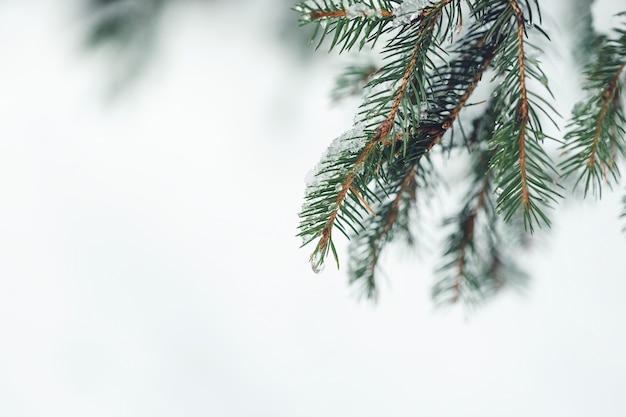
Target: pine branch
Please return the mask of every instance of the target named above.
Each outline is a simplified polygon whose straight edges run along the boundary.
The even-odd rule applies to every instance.
[[[526,276],[517,266],[511,255],[515,249],[519,249],[520,236],[524,236],[524,231],[517,229],[516,222],[504,223],[497,213],[492,199],[494,184],[494,174],[489,168],[493,156],[497,150],[491,150],[486,145],[496,125],[498,110],[492,101],[484,114],[473,122],[474,129],[469,141],[474,149],[472,153],[472,168],[468,176],[471,180],[469,189],[464,200],[464,205],[459,213],[446,219],[443,225],[453,228],[447,239],[442,265],[438,270],[439,279],[433,289],[433,297],[439,304],[449,304],[464,300],[466,304],[475,304],[483,301],[508,286],[517,286],[525,280]]]
[[[568,126],[568,132],[565,136],[564,154],[569,155],[567,159],[560,164],[564,177],[579,174],[575,185],[584,184],[585,197],[589,191],[600,198],[603,184],[610,186],[619,179],[620,175],[618,160],[626,155],[626,116],[624,110],[624,77],[626,66],[626,30],[616,30],[618,37],[614,39],[602,39],[595,64],[586,71],[587,81],[584,87],[590,96],[586,101],[577,103],[573,110],[573,117]]]
[[[472,162],[470,183],[459,212],[447,219],[445,226],[450,228],[443,262],[438,271],[439,279],[433,289],[433,298],[440,303],[458,302],[477,303],[498,292],[502,287],[519,285],[526,277],[513,261],[526,238],[537,227],[551,225],[546,212],[559,198],[556,168],[544,150],[545,135],[542,124],[558,115],[551,103],[535,89],[541,85],[551,97],[546,77],[536,56],[540,51],[528,37],[534,33],[548,37],[534,22],[533,15],[542,20],[537,0],[468,0],[470,23],[460,31],[463,16],[460,0],[436,1],[424,6],[419,2],[392,2],[396,7],[383,8],[382,0],[366,2],[322,0],[323,4],[313,1],[299,7],[306,20],[326,24],[319,42],[332,33],[331,49],[338,46],[343,50],[375,41],[383,34],[390,39],[381,49],[385,60],[382,68],[352,68],[342,84],[352,89],[367,80],[365,100],[359,111],[354,129],[336,140],[322,160],[308,186],[299,226],[304,245],[315,243],[310,262],[314,270],[320,270],[329,251],[337,258],[331,233],[337,229],[351,240],[349,271],[351,284],[359,284],[368,298],[377,298],[381,255],[387,244],[401,236],[413,243],[412,227],[424,196],[432,194],[436,171],[430,161],[430,151],[443,142],[450,155],[460,153],[463,148],[454,143],[455,131],[463,134]],[[612,78],[599,80],[601,109],[589,117],[597,128],[585,144],[590,147],[585,159],[570,157],[571,171],[575,171],[574,162],[587,167],[606,166],[604,136],[608,130],[623,142],[610,141],[611,155],[624,154],[623,100],[621,94],[626,63],[621,60]],[[475,120],[473,133],[468,138],[459,120],[486,71],[493,71],[491,97],[481,119]],[[612,53],[622,59],[626,48],[619,42],[621,54]],[[607,129],[607,120],[620,121]]]
[[[390,135],[401,133],[405,135],[410,134],[410,128],[418,125],[427,100],[426,93],[432,85],[428,76],[430,70],[434,69],[433,57],[442,54],[441,43],[448,35],[447,22],[460,21],[460,1],[444,0],[420,10],[420,14],[410,23],[404,26],[385,47],[385,58],[387,62],[372,79],[366,87],[369,93],[358,116],[360,121],[369,128],[379,128],[384,141]],[[394,127],[400,128],[399,132],[394,132]]]
[[[387,164],[382,171],[385,178],[393,179],[390,185],[385,183],[377,190],[378,199],[381,203],[376,211],[378,216],[367,219],[363,229],[350,244],[350,267],[349,274],[351,283],[363,282],[364,291],[369,298],[377,298],[377,273],[380,254],[386,243],[392,239],[395,234],[402,232],[410,236],[408,217],[410,212],[415,212],[415,195],[422,194],[434,182],[432,178],[432,167],[425,164],[425,158],[432,149],[452,127],[484,73],[488,69],[497,45],[485,43],[486,31],[478,27],[472,27],[468,34],[452,53],[456,58],[434,70],[430,76],[436,80],[436,85],[446,86],[443,90],[434,89],[429,100],[431,110],[425,114],[421,124],[410,138],[407,144],[395,144],[396,152],[403,157],[388,157]],[[474,68],[469,73],[466,68]],[[400,224],[396,223],[398,219],[402,220]]]
[[[525,211],[530,210],[530,200],[527,181],[526,148],[525,144],[526,140],[526,127],[529,121],[528,110],[528,97],[526,83],[526,71],[525,64],[524,43],[525,25],[524,14],[515,0],[510,0],[511,6],[515,12],[517,20],[517,34],[518,48],[519,70],[519,83],[521,91],[521,98],[519,110],[519,119],[521,119],[522,126],[519,137],[520,159],[520,167],[522,202]]]
[[[370,133],[363,130],[361,126],[356,126],[352,130],[345,133],[335,140],[307,180],[306,199],[300,214],[301,219],[299,236],[303,237],[303,246],[319,238],[311,257],[311,263],[314,270],[318,272],[322,268],[329,249],[334,248],[331,236],[333,227],[337,227],[344,235],[348,236],[346,227],[350,227],[355,233],[360,224],[359,220],[363,217],[360,209],[360,201],[355,196],[356,204],[347,202],[344,208],[344,203],[350,191],[358,173],[363,169],[363,162],[375,149],[375,142],[367,143]],[[346,215],[338,219],[340,213],[347,207]]]
[[[324,157],[315,177],[322,180],[308,184],[305,198],[306,202],[300,215],[301,219],[299,236],[303,237],[304,245],[318,239],[310,259],[313,270],[320,270],[330,249],[335,253],[332,238],[332,231],[336,226],[346,237],[348,228],[357,234],[363,227],[361,221],[369,210],[367,202],[378,202],[376,196],[368,187],[368,183],[378,177],[385,150],[390,144],[395,149],[395,136],[389,139],[400,110],[414,112],[409,106],[410,102],[406,100],[410,87],[419,76],[424,77],[424,60],[418,59],[425,56],[428,48],[433,40],[436,26],[440,21],[442,10],[453,0],[445,0],[424,10],[419,24],[407,30],[405,35],[397,37],[388,44],[391,55],[399,54],[400,58],[384,67],[376,76],[376,84],[380,84],[380,79],[401,68],[402,75],[399,87],[393,91],[393,103],[390,107],[386,105],[389,99],[379,109],[378,117],[372,117],[378,126],[372,129],[372,124],[357,128],[350,134],[338,138],[335,149]],[[441,128],[434,133],[429,149],[441,139],[447,128]],[[349,143],[349,149],[341,149],[341,142]],[[420,143],[419,150],[424,147]]]
[[[526,28],[533,23],[525,17],[525,12],[516,0],[509,0],[503,11],[502,18],[493,26],[494,37],[503,37],[503,42],[497,53],[495,64],[496,73],[501,80],[493,94],[498,98],[497,106],[503,109],[498,121],[490,146],[499,149],[492,159],[492,168],[496,173],[495,181],[498,193],[497,208],[508,222],[522,208],[525,227],[532,232],[536,225],[550,225],[550,221],[544,212],[560,196],[553,188],[553,177],[558,176],[541,143],[545,137],[537,110],[541,111],[552,121],[552,116],[549,112],[556,113],[548,102],[540,96],[528,89],[527,80],[531,77],[546,85],[546,78],[535,60],[528,57],[526,50],[533,47],[525,39]]]
[[[329,48],[331,50],[340,45],[340,52],[349,50],[358,43],[360,50],[369,42],[374,45],[379,37],[391,28],[390,24],[393,18],[393,5],[398,2],[394,0],[319,0],[308,0],[295,5],[293,9],[300,14],[300,25],[306,25],[311,23],[315,24],[315,31],[310,42],[317,40],[317,50],[328,36],[333,35]]]
[[[378,14],[382,17],[392,17],[394,13],[390,10],[380,10],[364,8],[360,8],[353,10],[345,9],[341,10],[321,11],[309,12],[309,18],[314,20],[318,19],[329,18],[354,17],[362,17],[366,18],[372,15],[378,15]]]
[[[376,275],[380,255],[386,244],[396,237],[400,233],[405,233],[408,242],[413,242],[413,237],[410,232],[411,212],[415,210],[416,197],[415,190],[417,186],[418,175],[413,166],[407,170],[399,184],[394,187],[395,197],[387,196],[385,188],[379,187],[374,191],[382,201],[377,210],[377,215],[368,219],[363,231],[356,236],[351,242],[349,249],[350,256],[349,273],[351,284],[362,282],[362,291],[368,298],[376,300],[378,296],[378,287]]]

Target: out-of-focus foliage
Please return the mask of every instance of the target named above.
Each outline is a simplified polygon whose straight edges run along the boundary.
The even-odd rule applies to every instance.
[[[570,10],[572,22],[571,23],[572,33],[577,34],[573,39],[575,42],[573,52],[575,58],[575,62],[582,68],[590,64],[599,45],[601,36],[593,29],[593,18],[591,8],[595,0],[571,0],[572,5]]]
[[[158,25],[160,16],[166,3],[172,0],[89,0],[85,7],[88,25],[86,29],[85,44],[89,50],[104,50],[108,55],[106,62],[109,72],[110,93],[115,94],[138,76],[149,61],[158,32]]]
[[[251,6],[255,0],[85,0],[82,13],[86,20],[84,39],[85,48],[90,52],[103,51],[106,56],[104,63],[109,69],[106,81],[109,85],[109,92],[114,95],[132,84],[139,77],[150,62],[162,32],[160,26],[163,17],[172,6],[180,7],[192,3],[216,4],[225,2],[239,4],[242,8]],[[266,29],[274,33],[276,39],[295,46],[293,49],[301,52],[309,49],[304,47],[310,34],[297,29],[297,17],[290,9],[291,2],[286,0],[268,0],[267,4],[275,9],[276,13],[271,16],[274,20]],[[308,53],[301,56],[313,56]]]

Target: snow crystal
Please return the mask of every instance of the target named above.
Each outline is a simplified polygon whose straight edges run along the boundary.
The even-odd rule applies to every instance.
[[[393,22],[394,27],[401,26],[409,23],[414,20],[418,18],[422,10],[430,4],[430,0],[406,0],[394,8],[394,14],[396,17]]]
[[[368,7],[364,4],[361,3],[359,4],[346,5],[345,10],[346,8],[346,16],[351,18],[354,17],[382,17],[382,12],[379,10],[372,9]]]
[[[350,130],[345,132],[334,140],[326,150],[317,166],[308,173],[305,179],[307,186],[307,193],[317,188],[332,176],[334,172],[330,172],[324,169],[327,162],[336,160],[340,155],[358,152],[362,148],[364,147],[367,141],[367,137],[361,124],[357,124]]]
[[[373,18],[382,18],[382,11],[374,8],[368,7],[368,5],[363,3],[355,3],[354,0],[343,0],[342,5],[342,9],[346,12],[345,16],[349,18],[356,18],[360,17]],[[294,5],[294,10],[302,14],[301,19],[305,21],[311,21],[310,15],[305,11],[318,10],[320,7],[316,1],[310,0],[295,6]],[[322,18],[318,20],[322,27],[326,27],[328,18]]]

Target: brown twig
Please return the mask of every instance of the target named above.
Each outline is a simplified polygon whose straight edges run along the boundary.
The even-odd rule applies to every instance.
[[[345,17],[349,14],[347,10],[335,10],[331,11],[318,11],[310,12],[309,16],[311,20],[326,18],[334,18]],[[393,15],[393,11],[387,10],[374,11],[375,13],[379,12],[382,17],[396,17]],[[363,13],[363,17],[367,17],[367,14]]]
[[[522,191],[522,203],[525,209],[529,210],[531,206],[527,180],[527,161],[525,143],[526,145],[526,126],[529,120],[528,113],[528,102],[526,82],[525,54],[524,51],[524,37],[525,21],[523,12],[516,0],[508,0],[516,16],[517,26],[518,57],[520,68],[521,103],[519,111],[519,119],[522,123],[522,127],[520,131],[519,141],[520,157],[520,171]]]

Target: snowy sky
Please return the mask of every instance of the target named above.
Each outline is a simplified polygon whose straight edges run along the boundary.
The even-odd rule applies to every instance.
[[[562,204],[552,232],[524,261],[534,278],[525,295],[507,294],[468,316],[461,308],[437,312],[429,301],[432,261],[391,254],[385,259],[390,280],[377,306],[357,301],[343,274],[328,267],[322,275],[313,274],[295,235],[305,176],[334,137],[350,127],[355,104],[332,105],[328,97],[338,65],[334,60],[311,61],[303,65],[267,26],[265,2],[211,5],[190,1],[166,14],[160,45],[152,66],[124,99],[111,106],[102,102],[104,75],[100,63],[78,52],[82,26],[69,1],[15,0],[0,4],[0,195],[0,415],[13,417],[90,416],[98,417],[179,416],[249,417],[512,416],[618,417],[626,414],[625,258],[626,240],[618,228],[619,194],[606,193],[601,203]],[[554,28],[555,48],[545,58],[554,76],[553,89],[567,112],[576,94],[567,47]],[[599,1],[596,10],[604,23],[621,1]],[[568,1],[548,2],[552,16],[563,15]]]

